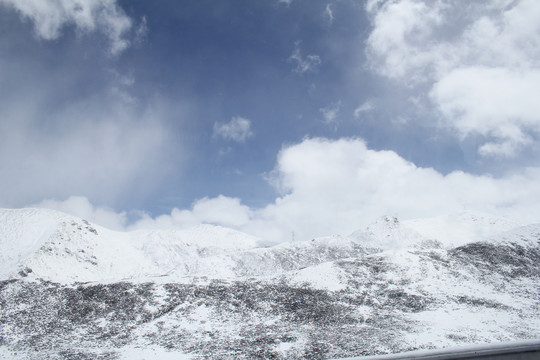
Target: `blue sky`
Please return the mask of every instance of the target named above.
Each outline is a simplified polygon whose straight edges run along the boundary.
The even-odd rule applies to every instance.
[[[533,220],[539,190],[540,74],[540,6],[534,0],[461,2],[456,0],[351,0],[231,1],[0,0],[0,207],[46,206],[74,213],[115,228],[154,227],[180,228],[206,222],[217,223],[283,242],[292,230],[304,237],[351,231],[386,213],[408,218],[470,209]]]

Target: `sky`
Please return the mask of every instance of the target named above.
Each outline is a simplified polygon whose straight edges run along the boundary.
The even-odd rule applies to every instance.
[[[468,2],[457,0],[174,0],[0,0],[0,207],[16,208],[32,206],[58,209],[118,230],[145,228],[181,229],[205,222],[230,227],[256,235],[272,243],[355,231],[386,214],[405,219],[436,216],[468,210],[480,211],[528,222],[540,222],[540,3],[535,0],[491,0]]]

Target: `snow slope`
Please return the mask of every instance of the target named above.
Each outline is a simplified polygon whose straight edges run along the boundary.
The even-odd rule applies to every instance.
[[[59,223],[66,221],[70,218],[68,215],[55,211],[39,209],[19,209],[15,210],[7,209],[0,209],[0,277],[4,278],[14,271],[20,263],[22,263],[34,254],[49,238],[55,231]]]

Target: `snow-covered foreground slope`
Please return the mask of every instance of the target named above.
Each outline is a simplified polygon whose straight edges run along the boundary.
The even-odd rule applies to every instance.
[[[533,338],[540,338],[540,225],[521,226],[513,222],[483,214],[465,213],[443,218],[402,222],[392,217],[381,218],[367,228],[347,236],[334,236],[262,248],[256,238],[228,229],[207,225],[184,231],[141,231],[130,233],[113,232],[67,215],[46,210],[1,210],[0,245],[9,250],[2,254],[2,275],[5,280],[0,283],[0,357],[20,359],[48,358],[57,359],[86,358],[98,359],[137,358],[236,359],[241,358],[324,359]]]

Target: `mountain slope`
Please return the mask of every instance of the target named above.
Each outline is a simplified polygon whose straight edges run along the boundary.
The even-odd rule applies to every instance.
[[[348,237],[335,236],[260,248],[257,239],[233,230],[210,226],[175,232],[153,231],[117,233],[59,213],[47,214],[44,220],[36,221],[37,212],[29,210],[18,214],[35,220],[12,220],[1,226],[3,242],[24,235],[25,255],[37,248],[34,253],[21,259],[0,284],[0,356],[18,359],[50,358],[55,359],[103,359],[134,358],[150,352],[163,358],[276,359],[325,359],[534,338],[540,338],[540,224],[515,227],[515,223],[498,221],[490,231],[486,226],[494,220],[484,214],[477,231],[470,227],[476,215],[458,215],[465,218],[461,227],[470,229],[467,239],[452,238],[461,245],[453,247],[431,229],[418,230],[394,218],[386,217]],[[32,230],[29,224],[48,225],[47,231]],[[24,223],[26,228],[9,232]],[[471,234],[483,234],[475,240]]]

